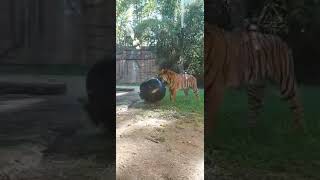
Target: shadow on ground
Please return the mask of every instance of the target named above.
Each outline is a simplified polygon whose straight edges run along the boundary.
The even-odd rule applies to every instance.
[[[114,168],[115,140],[108,137],[98,129],[92,125],[82,105],[75,96],[70,95],[54,96],[39,96],[17,95],[2,95],[0,101],[0,179],[7,180],[23,179],[26,180],[41,180],[46,179],[50,180],[75,179],[79,180],[92,179],[109,179],[115,176]]]

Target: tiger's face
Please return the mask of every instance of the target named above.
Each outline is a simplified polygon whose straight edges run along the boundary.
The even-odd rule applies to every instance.
[[[162,81],[164,84],[168,83],[169,78],[169,74],[167,69],[161,69],[159,73],[158,74],[158,80],[159,78],[161,82]]]

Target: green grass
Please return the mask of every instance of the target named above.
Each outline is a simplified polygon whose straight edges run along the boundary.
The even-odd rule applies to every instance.
[[[193,94],[192,90],[189,91],[189,95],[187,96],[185,96],[183,91],[181,90],[177,92],[176,101],[175,103],[171,102],[170,99],[170,94],[168,90],[167,90],[165,98],[160,102],[161,104],[161,108],[168,109],[173,109],[179,112],[180,113],[195,113],[202,116],[203,118],[204,110],[204,93],[203,89],[200,89],[199,92],[199,100],[196,99],[194,94]]]
[[[219,121],[217,122],[215,132],[211,138],[207,137],[206,142],[207,147],[206,152],[213,152],[208,149],[215,149],[218,153],[207,154],[209,159],[213,160],[218,164],[227,168],[231,171],[235,173],[239,168],[260,170],[272,173],[282,173],[294,175],[300,179],[308,178],[313,179],[320,179],[320,108],[319,110],[320,91],[320,87],[301,87],[300,92],[305,111],[305,122],[307,129],[307,135],[296,134],[291,131],[292,123],[292,114],[286,102],[280,100],[280,97],[276,95],[276,89],[269,88],[266,92],[264,107],[259,119],[257,128],[251,132],[247,126],[247,97],[245,92],[233,91],[231,90],[226,93],[224,101],[219,114]]]

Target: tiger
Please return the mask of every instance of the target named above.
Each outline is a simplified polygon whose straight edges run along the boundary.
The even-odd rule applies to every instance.
[[[246,87],[248,98],[248,122],[249,128],[254,128],[257,124],[257,119],[263,104],[264,91],[267,83],[265,82],[270,82],[279,86],[281,96],[288,104],[294,115],[293,121],[295,130],[300,130],[304,131],[304,114],[302,105],[298,95],[298,88],[295,76],[292,53],[287,44],[279,36],[268,34],[263,34],[256,31],[250,31],[228,32],[216,25],[205,23],[205,29],[204,52],[205,70],[204,74],[205,82],[205,114],[207,121],[206,128],[212,129],[216,120],[216,115],[218,111],[219,107],[223,100],[223,96],[226,88],[237,88]]]
[[[186,73],[182,74],[179,74],[175,72],[168,69],[161,69],[158,75],[158,78],[162,80],[166,83],[169,88],[170,96],[170,101],[171,101],[175,102],[176,98],[176,94],[178,90],[184,90],[185,97],[186,96],[188,96],[189,89],[192,89],[195,96],[198,101],[199,97],[199,93],[197,85],[197,79],[192,75]]]

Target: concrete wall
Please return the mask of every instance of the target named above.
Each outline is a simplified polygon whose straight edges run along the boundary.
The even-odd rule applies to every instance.
[[[3,0],[1,1],[0,10],[0,48],[0,53],[3,51],[1,50],[11,45],[12,43],[12,33],[11,35],[12,26],[10,22],[10,11],[9,11],[11,7],[10,6],[10,0]]]
[[[0,63],[21,64],[86,64],[91,65],[103,57],[114,57],[115,51],[115,1],[105,0],[92,1],[78,0],[2,0],[0,3]],[[2,53],[9,49],[9,53]],[[74,5],[70,7],[70,1]],[[87,1],[91,4],[86,3]]]
[[[158,67],[156,63],[156,59],[155,57],[150,50],[144,48],[140,50],[135,49],[131,48],[127,48],[119,52],[117,52],[116,65],[117,83],[140,83],[155,76],[156,75],[158,71]]]

